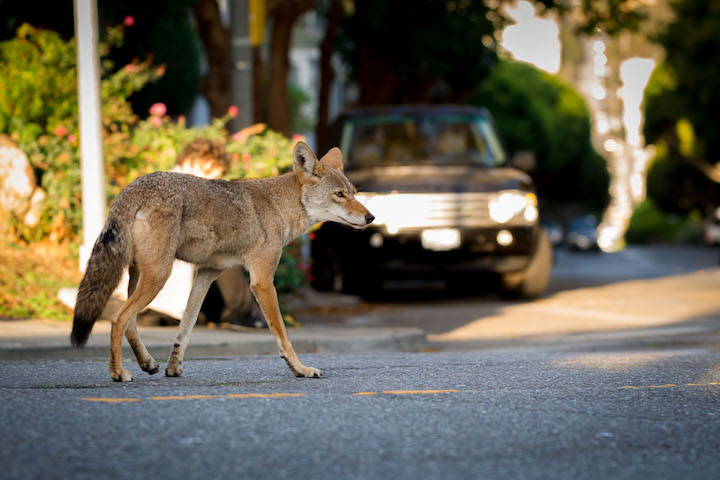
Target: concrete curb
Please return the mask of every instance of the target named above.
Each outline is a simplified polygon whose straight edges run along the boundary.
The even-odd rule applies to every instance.
[[[68,338],[71,327],[69,323],[38,320],[0,321],[0,359],[83,358],[108,357],[110,322],[98,322],[86,347],[79,350],[70,347]],[[309,327],[289,330],[289,335],[297,353],[357,353],[422,351],[428,348],[425,332],[417,328]],[[192,333],[192,338],[186,354],[188,358],[204,356],[227,356],[277,354],[275,339],[269,331],[239,331],[227,329],[196,327]],[[147,348],[155,358],[162,359],[167,356],[177,331],[177,327],[139,327],[140,334]],[[124,343],[124,355],[133,356],[130,348]]]

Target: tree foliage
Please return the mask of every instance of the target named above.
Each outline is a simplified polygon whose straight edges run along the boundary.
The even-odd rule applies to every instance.
[[[162,101],[173,116],[189,110],[197,94],[200,74],[200,64],[198,43],[191,24],[188,9],[196,0],[127,0],[120,2],[109,0],[98,0],[99,20],[101,40],[106,40],[105,36],[108,27],[122,24],[127,19],[128,23],[123,43],[105,54],[106,58],[118,65],[124,65],[138,58],[152,58],[154,65],[165,65],[166,71],[162,79],[145,87],[133,95],[131,101],[136,111],[145,111],[155,102]],[[60,0],[38,3],[19,0],[0,0],[0,40],[13,38],[21,24],[27,23],[35,27],[55,31],[66,41],[74,37],[73,0]]]
[[[583,202],[586,207],[599,210],[606,201],[609,177],[604,159],[597,154],[591,144],[591,132],[589,112],[583,99],[576,91],[557,78],[527,64],[503,60],[497,65],[488,78],[475,91],[471,99],[473,103],[487,107],[493,115],[511,153],[526,150],[535,152],[538,166],[533,173],[540,193],[547,200]]]
[[[720,3],[701,0],[676,0],[672,3],[674,18],[657,40],[665,50],[667,59],[654,70],[645,93],[645,119],[644,132],[647,142],[657,145],[657,154],[648,173],[648,194],[661,209],[672,212],[688,212],[694,209],[705,210],[720,203],[720,186],[714,173],[720,170],[720,124],[717,120],[717,113],[720,109],[720,91],[717,87],[717,80],[720,76],[720,11]]]
[[[161,101],[166,105],[171,116],[188,112],[198,92],[200,76],[200,55],[198,41],[190,22],[189,8],[196,0],[125,0],[121,2],[110,0],[100,0],[101,22],[106,25],[113,25],[121,23],[129,16],[134,24],[127,29],[123,45],[111,53],[111,59],[121,66],[130,62],[135,58],[152,58],[155,64],[166,66],[165,75],[155,83],[150,84],[134,95],[131,101],[136,111],[146,111],[153,103]]]
[[[418,102],[436,99],[455,100],[471,90],[489,71],[496,59],[494,31],[502,25],[502,17],[483,2],[434,0],[363,0],[355,3],[354,11],[343,19],[339,48],[359,85],[361,103],[366,104]]]

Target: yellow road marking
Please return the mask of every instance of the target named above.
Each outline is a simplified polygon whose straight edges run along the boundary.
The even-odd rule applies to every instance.
[[[446,393],[452,393],[461,392],[458,390],[393,390],[388,391],[384,391],[381,393],[388,394],[404,395],[406,394],[410,395],[415,394],[423,394]]]
[[[301,397],[306,394],[300,393],[271,393],[267,394],[259,393],[249,393],[245,394],[206,395],[163,396],[156,396],[150,397],[150,400],[158,401],[179,400],[191,400],[221,398],[268,398],[291,397]],[[448,390],[390,390],[379,392],[357,392],[352,394],[358,396],[374,396],[379,394],[398,395],[432,394],[443,393],[457,393],[461,390],[446,389]],[[138,402],[142,400],[138,398],[84,398],[81,400],[113,403],[128,402]],[[639,388],[637,387],[621,387],[624,388]]]
[[[639,387],[633,386],[622,386],[619,388],[628,389],[636,389]]]
[[[215,398],[218,396],[210,395],[189,395],[185,396],[163,396],[151,397],[151,400],[178,400],[199,399],[206,399]]]
[[[85,401],[98,402],[115,403],[130,402],[138,402],[141,400],[137,398],[94,398],[90,397],[81,399]]]
[[[225,397],[232,398],[261,398],[282,397],[299,397],[304,395],[300,393],[283,393],[261,394],[254,393],[250,394],[229,394]]]

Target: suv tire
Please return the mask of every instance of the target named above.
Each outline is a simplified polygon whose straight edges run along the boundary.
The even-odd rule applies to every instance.
[[[344,274],[337,260],[337,256],[333,250],[329,249],[322,255],[314,255],[312,271],[313,276],[312,285],[317,291],[324,292],[334,292],[339,293],[344,290]]]
[[[535,298],[542,294],[546,289],[549,283],[553,261],[553,253],[552,246],[544,229],[540,229],[538,241],[534,254],[524,271],[503,274],[501,278],[501,294],[507,298],[522,299],[530,299]]]

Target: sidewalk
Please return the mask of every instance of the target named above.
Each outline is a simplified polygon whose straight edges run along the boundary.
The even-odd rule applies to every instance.
[[[70,346],[69,337],[71,326],[69,322],[42,320],[13,320],[0,322],[0,359],[59,358],[107,357],[109,349],[110,321],[98,321],[85,349],[75,350]],[[348,353],[402,351],[418,351],[427,348],[424,331],[416,328],[357,328],[341,327],[316,327],[289,329],[290,338],[298,353]],[[275,339],[268,330],[256,331],[249,329],[244,331],[198,326],[193,329],[187,356],[225,356],[267,354],[277,354]],[[177,327],[140,327],[139,331],[145,345],[154,357],[161,359],[167,356],[177,333]],[[125,340],[123,346],[124,354],[133,355]]]
[[[69,336],[72,327],[70,322],[33,319],[0,321],[0,359],[62,358],[66,359],[108,356],[111,323],[104,319],[118,305],[109,305],[109,309],[96,324],[86,347],[79,350],[70,347]],[[418,328],[402,327],[363,326],[359,327],[318,325],[301,328],[288,328],[289,335],[297,353],[345,353],[419,351],[428,349],[424,331]],[[227,328],[195,326],[187,353],[188,357],[199,356],[225,356],[271,354],[277,354],[276,342],[269,330],[238,327]],[[151,354],[158,360],[167,356],[177,333],[177,326],[140,326],[138,328],[141,337]],[[295,307],[339,306],[357,304],[357,299],[345,295],[321,294],[308,289],[295,299]],[[124,355],[133,355],[125,339],[123,345]]]

